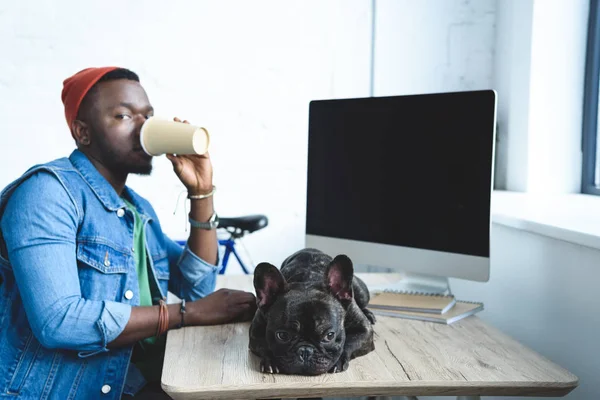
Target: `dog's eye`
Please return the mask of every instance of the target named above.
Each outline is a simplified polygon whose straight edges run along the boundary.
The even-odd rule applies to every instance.
[[[332,340],[335,336],[335,332],[331,331],[332,332],[327,333],[323,339],[324,342],[328,342]]]
[[[276,337],[279,341],[284,342],[286,342],[290,340],[290,336],[288,332],[282,331],[277,331],[276,333]]]

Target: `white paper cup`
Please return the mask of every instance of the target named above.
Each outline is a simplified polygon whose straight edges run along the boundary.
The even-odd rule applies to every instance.
[[[210,140],[208,132],[205,128],[189,124],[161,118],[157,117],[150,117],[143,125],[141,129],[140,139],[143,150],[149,155],[156,156],[163,154],[178,154],[182,155],[191,154],[203,154],[207,152]]]

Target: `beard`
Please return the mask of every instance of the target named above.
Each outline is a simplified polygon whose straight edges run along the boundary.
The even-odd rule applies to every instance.
[[[119,171],[129,173],[140,175],[150,175],[152,171],[153,165],[151,159],[148,163],[144,164],[121,163],[116,166],[121,169]]]
[[[153,167],[152,162],[152,157],[143,152],[135,152],[132,157],[131,152],[127,153],[119,153],[118,150],[108,144],[102,137],[99,141],[97,137],[98,143],[98,147],[102,155],[102,162],[111,172],[121,175],[131,174],[146,175],[150,175]]]

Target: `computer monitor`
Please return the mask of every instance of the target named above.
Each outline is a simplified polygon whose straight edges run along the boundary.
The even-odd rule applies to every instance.
[[[448,277],[485,282],[490,278],[490,201],[493,188],[493,175],[497,96],[494,90],[471,91],[311,101],[309,107],[308,157],[306,227],[306,246],[317,248],[331,255],[346,254],[357,264],[381,267],[426,279],[440,277],[446,285]]]

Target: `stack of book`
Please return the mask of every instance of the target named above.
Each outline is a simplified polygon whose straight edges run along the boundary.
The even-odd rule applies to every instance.
[[[394,317],[420,320],[448,324],[452,323],[483,310],[483,303],[457,300],[452,294],[447,295],[407,292],[382,291],[371,295],[368,307],[374,314]]]

